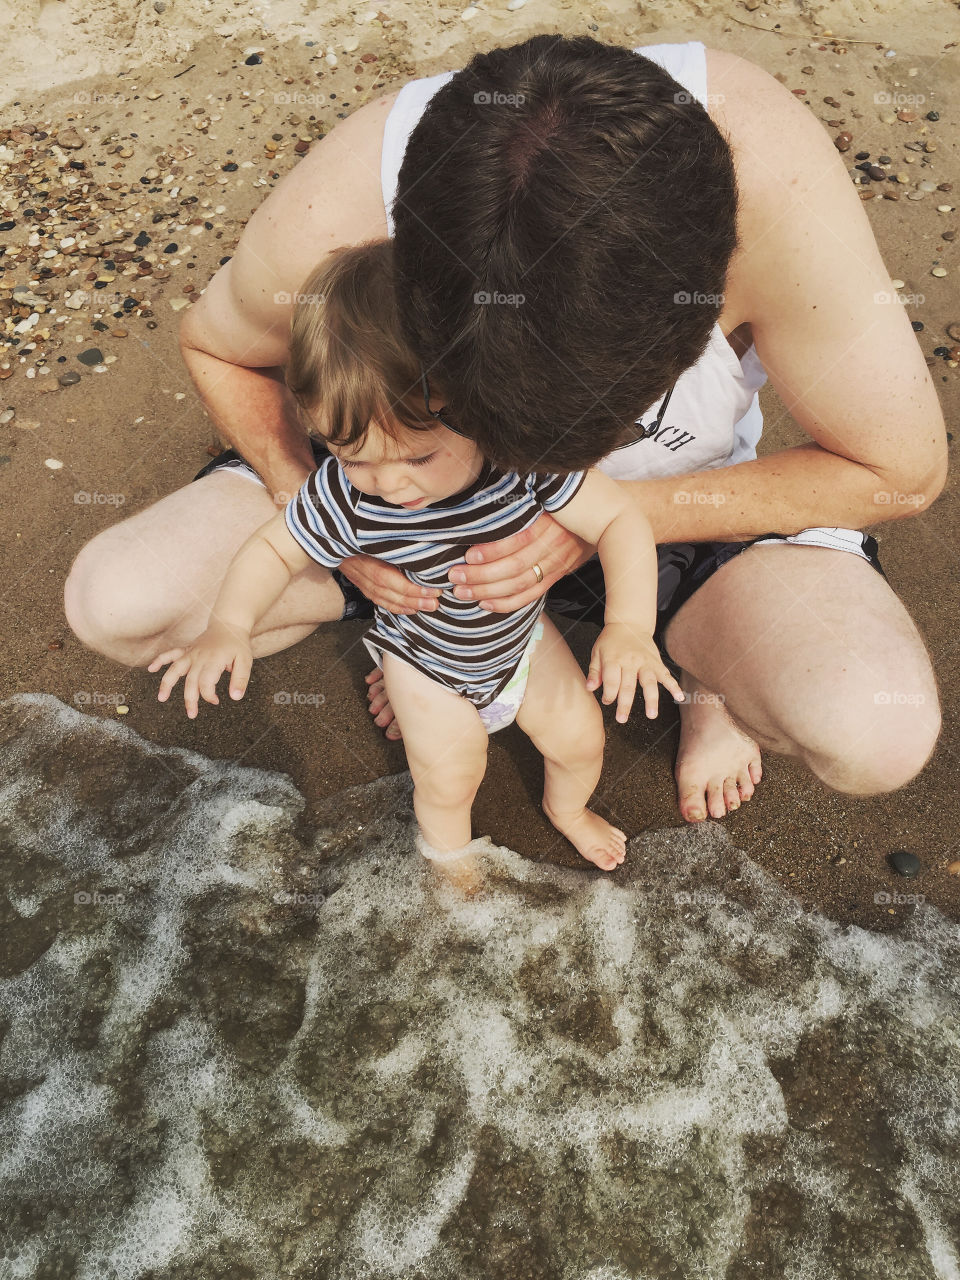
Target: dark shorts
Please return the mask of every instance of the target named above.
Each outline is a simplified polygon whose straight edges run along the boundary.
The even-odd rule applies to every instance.
[[[768,533],[747,541],[727,542],[669,543],[658,545],[658,581],[657,622],[653,639],[676,675],[679,669],[665,647],[664,632],[678,611],[705,582],[726,562],[757,543],[811,545],[849,552],[866,560],[885,578],[878,556],[878,544],[874,537],[857,530],[832,528],[809,528],[795,535]],[[604,580],[599,558],[594,556],[577,570],[559,580],[547,593],[547,606],[552,612],[576,621],[589,621],[602,628],[604,608]],[[374,604],[337,569],[331,573],[344,596],[344,610],[340,620],[372,618]],[[217,470],[234,469],[256,483],[263,484],[254,469],[232,448],[216,456],[197,473],[195,480]],[[328,453],[321,440],[312,439],[311,444],[318,465]]]

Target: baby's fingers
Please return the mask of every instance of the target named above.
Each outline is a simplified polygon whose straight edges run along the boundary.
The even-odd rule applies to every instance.
[[[182,656],[172,660],[166,671],[162,676],[158,692],[158,701],[165,702],[171,691],[179,681],[181,675],[189,669],[189,660]]]
[[[636,687],[636,678],[631,672],[624,670],[622,674],[616,716],[617,723],[626,723],[629,717],[635,697]]]
[[[681,686],[667,669],[661,676],[660,681],[663,685],[673,696],[676,702],[685,702],[686,696],[684,691]]]
[[[246,690],[252,667],[252,656],[245,654],[237,654],[234,659],[231,669],[231,677],[229,689],[230,696],[235,699],[242,698]]]
[[[642,671],[639,677],[642,689],[647,718],[657,718],[659,709],[659,682],[656,675],[649,671]]]
[[[198,679],[198,690],[200,695],[209,703],[213,705],[219,705],[219,699],[215,689],[224,669],[222,663],[211,663],[201,668]]]
[[[602,678],[602,663],[595,650],[591,655],[587,676],[586,686],[588,691],[592,692],[599,688]]]
[[[176,648],[167,651],[156,656],[147,668],[147,672],[153,672],[159,669],[159,667],[168,663],[182,656],[184,652],[184,648]]]

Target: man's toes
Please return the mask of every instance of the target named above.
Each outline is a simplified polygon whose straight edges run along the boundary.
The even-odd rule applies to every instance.
[[[695,822],[704,820],[706,816],[704,805],[704,794],[702,788],[690,787],[680,797],[680,811],[685,820]]]
[[[749,763],[749,773],[754,786],[758,785],[762,777],[762,765],[759,759]]]
[[[717,820],[726,816],[726,806],[723,794],[723,781],[713,781],[708,784],[707,791],[707,808],[710,816]]]
[[[724,780],[723,791],[723,795],[727,810],[729,812],[739,808],[741,802],[736,778],[730,777]]]
[[[740,798],[742,802],[748,801],[752,796],[754,792],[754,787],[747,770],[738,776],[738,786]]]

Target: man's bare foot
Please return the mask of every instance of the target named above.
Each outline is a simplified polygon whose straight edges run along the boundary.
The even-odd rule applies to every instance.
[[[681,732],[675,767],[680,814],[689,822],[702,821],[708,815],[718,820],[750,798],[762,777],[761,754],[758,744],[739,729],[724,709],[721,696],[709,690],[684,671],[679,681],[687,696],[686,702],[679,705]]]
[[[626,841],[625,833],[608,823],[598,815],[585,808],[577,815],[555,815],[544,802],[544,812],[553,824],[577,849],[580,854],[604,870],[613,870],[624,861]]]

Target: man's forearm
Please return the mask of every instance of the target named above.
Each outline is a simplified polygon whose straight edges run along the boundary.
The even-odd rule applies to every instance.
[[[278,501],[286,501],[292,496],[315,465],[308,439],[290,411],[289,395],[278,369],[256,369],[235,365],[182,343],[181,350],[192,379],[211,418],[222,436],[256,469]]]
[[[862,465],[826,451],[812,442],[757,459],[717,469],[646,481],[619,481],[624,488],[635,493],[653,527],[656,542],[745,541],[769,532],[791,534],[812,526],[860,528],[886,520],[912,515],[934,500],[940,488],[911,490],[905,481],[901,491]]]

